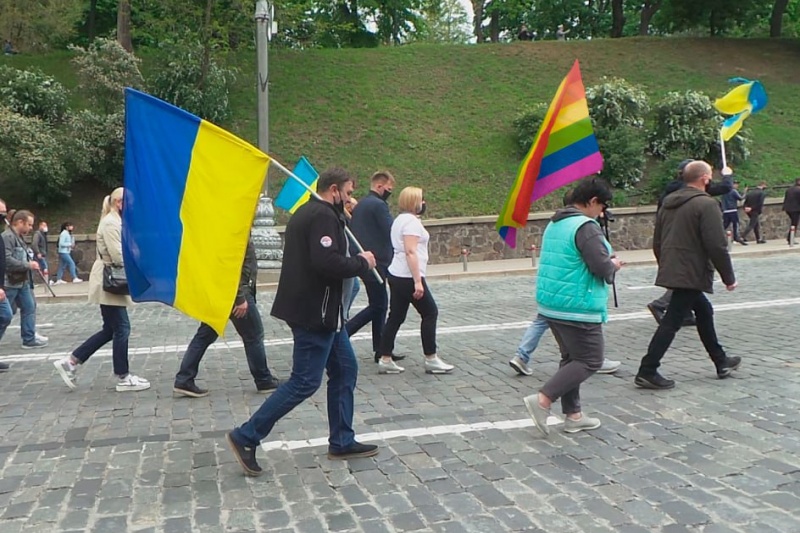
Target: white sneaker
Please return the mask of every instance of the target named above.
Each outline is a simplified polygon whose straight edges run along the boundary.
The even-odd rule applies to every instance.
[[[70,357],[68,356],[52,362],[65,384],[73,391],[77,385],[77,377],[76,373],[79,366],[73,364]]]
[[[54,282],[53,285],[57,285],[66,284],[67,282],[63,280],[58,280]]]
[[[82,279],[77,277],[72,280],[73,283],[81,283],[85,280],[82,280]]]
[[[125,392],[129,391],[133,392],[146,390],[150,388],[150,382],[143,378],[141,378],[132,374],[128,374],[125,378],[119,379],[116,386],[116,392]]]
[[[398,374],[404,372],[404,368],[399,366],[393,359],[388,362],[384,362],[384,359],[379,359],[378,366],[379,374]]]
[[[455,367],[442,361],[438,356],[435,356],[431,359],[425,358],[424,364],[425,372],[429,374],[444,374],[449,373],[453,371]]]
[[[533,373],[528,365],[519,355],[515,355],[509,362],[509,364],[517,373],[519,375],[531,376]]]
[[[604,359],[601,368],[596,372],[599,374],[611,374],[617,371],[621,365],[621,362],[607,359]]]
[[[35,333],[35,340],[39,342],[46,343],[49,341],[49,338],[45,336]]]

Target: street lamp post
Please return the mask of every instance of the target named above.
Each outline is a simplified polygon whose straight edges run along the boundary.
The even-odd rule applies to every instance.
[[[256,0],[255,12],[257,61],[257,104],[258,146],[261,151],[268,154],[269,146],[269,103],[268,99],[269,91],[268,46],[271,29],[271,7],[266,0]],[[268,179],[265,179],[263,192],[259,200],[252,230],[252,236],[260,269],[280,269],[283,254],[281,239],[275,228],[274,207],[268,191]]]

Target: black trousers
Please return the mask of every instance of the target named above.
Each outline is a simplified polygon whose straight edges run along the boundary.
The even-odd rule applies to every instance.
[[[741,233],[741,238],[744,239],[748,236],[751,231],[754,232],[755,237],[757,241],[761,241],[760,214],[751,212],[752,213],[748,213],[749,222],[745,230]]]
[[[685,289],[674,289],[665,315],[649,344],[647,353],[642,360],[638,373],[640,376],[651,377],[657,372],[661,361],[683,323],[684,318],[688,312],[693,311],[696,317],[696,325],[701,341],[713,362],[718,366],[726,360],[726,354],[718,341],[713,318],[713,307],[702,291]]]
[[[734,241],[738,241],[740,239],[738,231],[739,225],[739,219],[738,212],[731,212],[729,213],[723,213],[723,218],[724,228],[727,230],[729,226],[732,226],[732,236]]]
[[[436,338],[436,329],[438,318],[438,308],[424,277],[422,281],[424,292],[423,298],[417,300],[413,298],[414,288],[414,282],[412,278],[404,278],[396,277],[389,274],[388,283],[391,290],[389,309],[389,315],[381,336],[380,355],[384,356],[393,355],[397,333],[400,327],[406,319],[409,306],[413,305],[421,317],[421,337],[424,355],[433,355],[437,353]]]
[[[787,233],[787,242],[790,242],[791,227],[797,228],[797,227],[800,222],[800,212],[788,212],[787,214],[790,219],[790,227]]]

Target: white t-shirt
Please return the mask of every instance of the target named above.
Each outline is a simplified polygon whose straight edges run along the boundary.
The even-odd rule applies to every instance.
[[[416,216],[409,213],[401,213],[394,221],[391,228],[391,240],[394,252],[392,261],[388,269],[391,274],[397,277],[408,278],[413,278],[406,259],[403,236],[418,236],[417,253],[420,275],[425,278],[428,259],[428,251],[429,233],[424,227],[420,219]]]

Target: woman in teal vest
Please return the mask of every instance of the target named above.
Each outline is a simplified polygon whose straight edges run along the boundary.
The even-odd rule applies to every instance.
[[[564,430],[570,433],[599,428],[600,420],[582,415],[579,390],[582,383],[601,368],[604,357],[604,342],[602,326],[607,320],[608,286],[623,263],[615,257],[596,220],[608,206],[612,198],[612,191],[607,183],[597,178],[583,180],[572,192],[570,205],[556,212],[544,232],[537,282],[538,314],[546,319],[559,346],[562,357],[558,371],[536,394],[523,398],[538,430],[545,435],[549,434],[547,423],[552,403],[560,399],[565,417]]]

